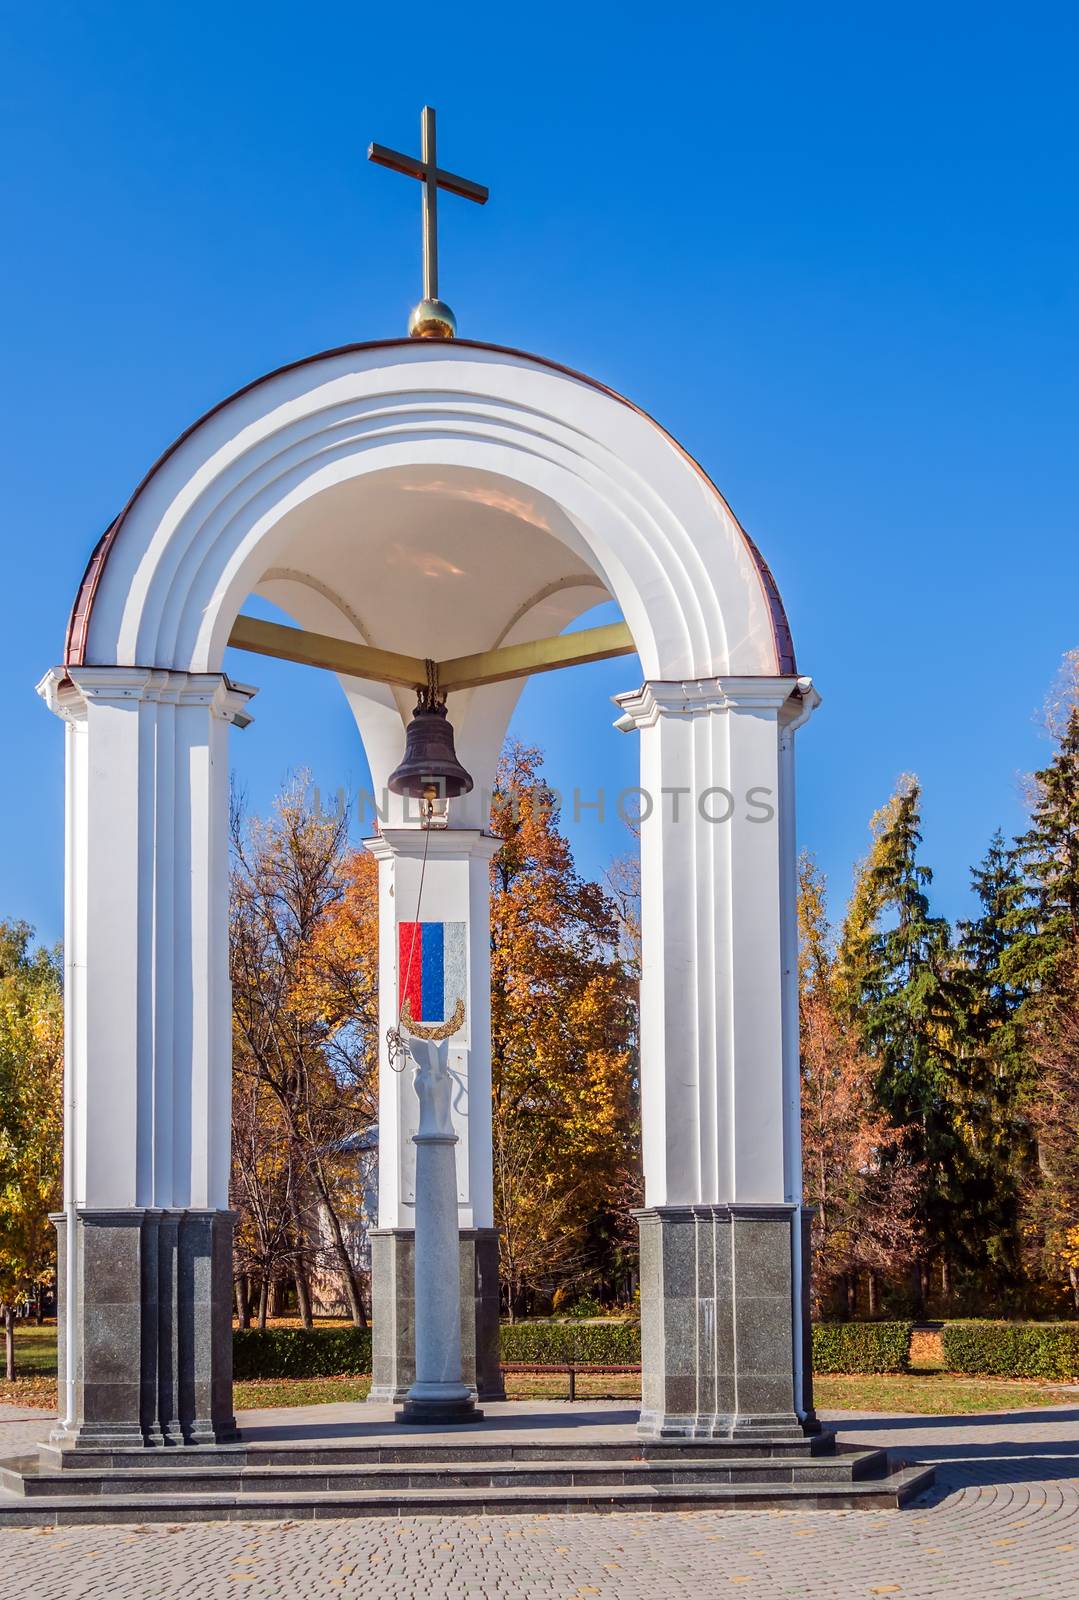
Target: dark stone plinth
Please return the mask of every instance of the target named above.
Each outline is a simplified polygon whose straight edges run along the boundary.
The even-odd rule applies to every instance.
[[[421,1426],[430,1425],[461,1424],[483,1421],[484,1413],[471,1398],[454,1401],[406,1398],[403,1407],[394,1413],[394,1422]]]
[[[222,1444],[239,1438],[232,1409],[232,1341],[231,1306],[233,1213],[224,1211],[133,1208],[111,1210],[79,1208],[75,1225],[74,1419],[52,1436],[67,1450]],[[64,1330],[60,1351],[61,1384],[66,1370],[66,1301],[67,1213],[54,1216],[59,1242],[58,1325]],[[61,1389],[60,1411],[67,1413],[67,1393]]]
[[[372,1230],[372,1386],[368,1399],[373,1403],[401,1403],[415,1379],[414,1231],[401,1229]],[[499,1345],[498,1234],[496,1229],[461,1229],[460,1235],[462,1380],[472,1388],[480,1401],[505,1400]]]
[[[639,1433],[654,1438],[798,1439],[818,1428],[812,1412],[811,1376],[798,1405],[797,1371],[812,1372],[807,1316],[797,1351],[795,1345],[794,1228],[804,1229],[799,1206],[723,1205],[649,1208],[639,1212],[642,1340],[642,1404]],[[808,1256],[798,1303],[808,1307]]]

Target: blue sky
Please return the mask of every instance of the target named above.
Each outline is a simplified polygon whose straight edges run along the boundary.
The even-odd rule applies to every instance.
[[[769,559],[788,605],[802,669],[815,677],[826,703],[800,741],[800,827],[842,897],[870,815],[905,769],[925,783],[925,850],[941,911],[968,911],[967,872],[996,825],[1022,826],[1021,775],[1046,757],[1035,715],[1064,650],[1079,644],[1077,208],[1076,14],[1071,7],[795,5],[298,6],[190,1],[182,7],[65,3],[5,10],[0,143],[7,242],[0,256],[5,354],[0,668],[7,781],[0,802],[0,916],[24,916],[55,938],[62,911],[62,732],[33,695],[34,681],[58,658],[67,610],[89,549],[153,458],[206,407],[263,371],[326,346],[401,333],[418,289],[418,186],[364,162],[367,141],[416,148],[420,105],[437,106],[442,161],[492,188],[485,210],[448,198],[441,205],[443,289],[466,335],[536,351],[593,374],[643,404],[705,464]],[[255,725],[236,741],[236,765],[254,806],[264,805],[289,766],[308,766],[323,789],[364,781],[362,754],[334,683],[306,670],[244,658],[238,671],[261,685]],[[524,694],[514,731],[547,747],[553,781],[585,790],[634,782],[634,741],[611,731],[607,695],[632,684],[618,661],[532,683]],[[591,815],[571,830],[587,871],[624,847],[618,825]]]

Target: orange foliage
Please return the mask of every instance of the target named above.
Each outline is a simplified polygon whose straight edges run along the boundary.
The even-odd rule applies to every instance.
[[[541,779],[539,752],[512,744],[502,756],[491,827],[505,842],[492,864],[492,1039],[496,1205],[502,1236],[502,1266],[512,1305],[536,1290],[546,1296],[559,1286],[592,1282],[629,1239],[628,1210],[639,1194],[634,984],[619,953],[620,928],[616,907],[600,885],[580,878]]]

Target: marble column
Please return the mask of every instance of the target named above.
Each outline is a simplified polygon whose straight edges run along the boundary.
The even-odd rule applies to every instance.
[[[245,725],[250,690],[220,675],[118,667],[73,667],[48,674],[41,693],[67,724],[64,1209],[55,1219],[59,1239],[60,1415],[56,1440],[69,1448],[198,1444],[236,1438],[231,1392],[232,1213],[228,1208],[232,1064],[227,932],[228,731],[231,724]]]
[[[792,735],[819,700],[808,679],[723,677],[689,682],[654,682],[616,699],[623,712],[618,727],[641,734],[641,783],[652,804],[641,828],[643,965],[641,996],[641,1071],[645,1206],[641,1211],[642,1435],[654,1437],[797,1437],[814,1427],[804,1313],[808,1258],[804,1249],[799,1128],[796,890]]]

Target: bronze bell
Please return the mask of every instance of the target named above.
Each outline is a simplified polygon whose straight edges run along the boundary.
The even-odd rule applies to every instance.
[[[445,704],[420,698],[406,731],[406,747],[403,760],[389,776],[388,786],[394,793],[420,799],[454,798],[473,790],[473,779],[456,758],[453,729],[448,720]]]

